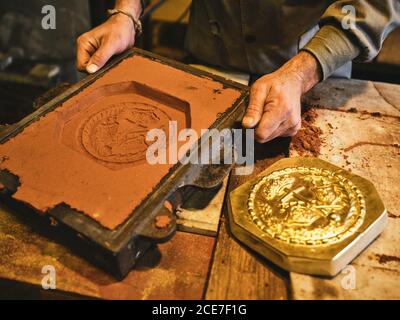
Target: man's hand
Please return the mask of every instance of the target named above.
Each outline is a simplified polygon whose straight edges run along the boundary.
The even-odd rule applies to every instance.
[[[319,82],[320,78],[319,64],[315,58],[307,52],[302,51],[276,71],[260,78],[251,86],[250,101],[246,113],[242,121],[244,128],[255,128],[255,137],[258,142],[263,143],[280,136],[294,136],[301,127],[301,96]]]
[[[135,31],[133,22],[131,18],[123,14],[115,14],[104,23],[90,31],[80,36],[77,40],[77,68],[81,71],[86,71],[92,74],[105,65],[105,64],[114,54],[118,54],[133,46],[135,42]],[[130,12],[135,18],[139,18],[142,8],[139,0],[119,0],[116,4],[115,8]]]

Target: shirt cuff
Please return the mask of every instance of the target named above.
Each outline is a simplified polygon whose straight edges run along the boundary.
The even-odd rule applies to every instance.
[[[338,28],[332,25],[324,25],[310,41],[301,49],[310,53],[318,60],[322,71],[322,79],[324,80],[328,78],[333,72],[346,63],[356,58],[360,53],[360,49],[355,45],[352,42],[344,32]]]

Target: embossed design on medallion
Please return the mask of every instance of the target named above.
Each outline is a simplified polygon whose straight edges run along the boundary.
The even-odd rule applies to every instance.
[[[146,135],[148,131],[155,128],[164,130],[167,133],[169,117],[164,111],[154,106],[148,104],[131,102],[127,102],[116,105],[112,105],[101,111],[91,115],[83,124],[80,131],[80,141],[85,151],[98,160],[110,163],[137,163],[145,160],[145,153],[148,146],[148,142],[146,142]]]
[[[295,245],[328,245],[342,240],[355,233],[363,223],[366,211],[364,197],[357,187],[348,179],[335,172],[324,169],[303,167],[295,167],[275,171],[260,179],[251,189],[247,204],[250,219],[267,235],[281,241]]]

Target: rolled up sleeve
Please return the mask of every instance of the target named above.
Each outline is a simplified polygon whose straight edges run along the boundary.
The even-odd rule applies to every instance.
[[[323,79],[327,78],[337,69],[347,62],[355,59],[359,61],[367,61],[372,59],[378,54],[387,35],[400,24],[400,0],[356,0],[354,1],[336,1],[329,7],[321,18],[320,23],[320,29],[317,33],[302,50],[309,52],[319,61],[323,75]],[[356,15],[353,27],[347,28],[342,28],[342,23],[346,18],[347,12],[342,8],[349,5],[354,7]]]

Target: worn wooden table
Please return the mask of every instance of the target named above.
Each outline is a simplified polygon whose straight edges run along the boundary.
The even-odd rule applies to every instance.
[[[0,205],[0,297],[46,297],[77,298],[81,297],[115,299],[266,299],[381,298],[400,298],[399,286],[400,282],[400,195],[400,86],[352,80],[330,80],[318,86],[304,98],[304,103],[315,106],[317,115],[315,123],[322,131],[320,138],[322,143],[319,157],[350,170],[374,182],[389,211],[389,224],[385,232],[352,263],[356,274],[356,287],[350,289],[343,285],[343,273],[332,279],[291,274],[281,270],[234,240],[227,229],[227,224],[222,216],[218,235],[214,237],[178,232],[172,240],[150,251],[124,280],[119,282],[77,256],[72,251],[56,240],[29,217],[20,212],[13,212],[4,205]],[[295,155],[298,151],[289,139],[279,139],[269,144],[257,146],[255,174],[281,157]],[[53,265],[56,271],[56,290],[42,290],[41,283],[43,278],[42,269],[44,265]],[[231,177],[229,184],[231,189],[243,182],[246,178]]]
[[[318,105],[323,108],[317,110],[318,116],[315,123],[323,130],[322,137],[324,141],[321,147],[320,157],[370,180],[374,183],[388,211],[388,225],[383,234],[355,259],[345,271],[332,279],[327,279],[296,274],[291,274],[291,287],[294,299],[400,299],[400,164],[400,86],[360,81],[330,81],[318,87],[308,96],[307,103]]]

